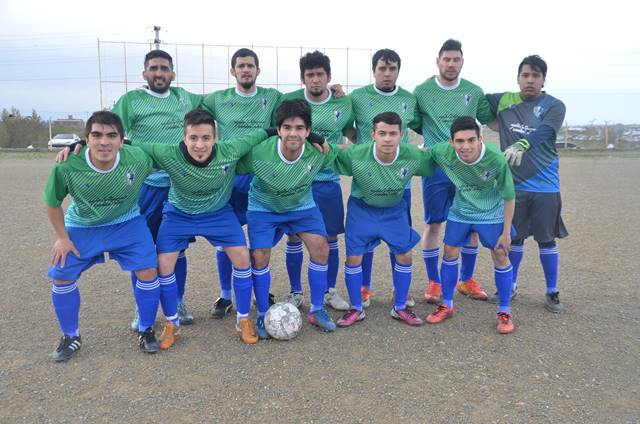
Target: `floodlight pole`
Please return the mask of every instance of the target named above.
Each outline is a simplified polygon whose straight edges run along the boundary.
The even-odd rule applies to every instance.
[[[154,25],[153,30],[155,34],[154,42],[155,46],[155,49],[158,50],[160,49],[161,40],[160,39],[159,33],[161,29],[161,27],[159,26],[155,26]]]

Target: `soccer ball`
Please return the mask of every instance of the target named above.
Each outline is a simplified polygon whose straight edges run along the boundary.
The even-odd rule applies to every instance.
[[[264,321],[266,329],[270,336],[278,340],[289,340],[295,338],[302,326],[302,319],[300,311],[293,304],[286,302],[279,302],[271,306],[266,313]]]

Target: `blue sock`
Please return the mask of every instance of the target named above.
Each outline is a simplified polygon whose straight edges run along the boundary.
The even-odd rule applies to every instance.
[[[179,253],[177,261],[175,267],[174,272],[176,276],[177,288],[177,295],[178,303],[182,303],[184,297],[185,289],[187,274],[187,262],[186,253],[183,251]]]
[[[160,298],[160,284],[158,278],[153,279],[155,280],[145,281],[137,280],[134,295],[140,319],[139,324],[139,331],[142,332],[154,325]]]
[[[373,262],[374,252],[369,252],[364,254],[361,265],[362,269],[362,285],[368,289],[366,290],[370,290],[371,286],[372,264]]]
[[[507,267],[503,268],[494,267],[494,276],[499,298],[499,303],[498,312],[504,312],[511,313],[510,306],[510,301],[513,276],[513,267],[509,264]]]
[[[403,310],[406,306],[407,298],[411,282],[412,274],[412,264],[404,265],[397,263],[395,263],[393,270],[394,299],[394,308],[397,310]]]
[[[256,299],[256,303],[259,317],[265,315],[269,307],[269,293],[271,277],[269,266],[259,269],[252,268],[252,276],[253,288]]]
[[[328,264],[319,264],[311,260],[310,259],[308,267],[308,277],[310,288],[310,297],[311,303],[310,312],[314,312],[323,309],[324,294],[327,289],[327,280]]]
[[[350,301],[353,309],[362,310],[362,301],[361,292],[362,278],[363,270],[361,265],[352,266],[345,264],[344,270],[345,274],[345,285],[346,285]]]
[[[474,271],[476,263],[478,251],[478,246],[465,245],[461,249],[461,256],[460,279],[461,281],[466,282],[470,280],[473,276]]]
[[[423,249],[422,254],[426,269],[428,279],[437,283],[440,284],[441,281],[439,271],[438,273],[439,247],[434,249]]]
[[[443,258],[441,267],[443,304],[444,304],[450,308],[453,307],[454,291],[458,281],[458,258],[448,259]]]
[[[171,321],[175,324],[179,325],[179,321],[177,311],[177,287],[175,273],[172,273],[168,275],[158,275],[158,279],[160,284],[160,302],[162,309],[167,321]]]
[[[519,267],[524,255],[524,244],[516,245],[512,244],[509,254],[509,259],[511,264],[513,268],[513,277],[512,290],[515,290],[517,287],[517,279]]]
[[[303,259],[303,242],[292,242],[286,241],[286,253],[285,255],[287,272],[289,277],[290,286],[291,292],[302,292],[302,284],[301,279]]]
[[[549,294],[557,292],[558,267],[559,257],[557,246],[556,245],[538,249],[546,283],[546,293]]]
[[[76,282],[66,285],[60,285],[52,284],[52,302],[62,333],[69,336],[79,336],[79,322],[80,294]]]
[[[390,266],[391,271],[392,269],[392,275],[396,262],[395,254],[394,254],[389,251],[389,256],[391,268]]]
[[[216,253],[217,263],[217,267],[220,284],[220,297],[229,300],[231,299],[232,281],[232,264],[229,258],[222,248],[218,246]]]
[[[339,266],[340,259],[339,258],[339,253],[338,240],[334,241],[330,241],[329,244],[328,270],[327,277],[327,289],[336,287],[337,278]]]
[[[242,316],[248,316],[251,305],[252,283],[252,275],[251,268],[241,269],[233,268],[233,289],[235,293],[236,309],[239,317]],[[268,289],[267,291],[267,298],[268,296]]]

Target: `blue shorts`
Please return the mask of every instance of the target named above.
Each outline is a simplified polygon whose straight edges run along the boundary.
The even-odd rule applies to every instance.
[[[372,251],[379,245],[381,240],[386,242],[392,254],[401,254],[410,251],[420,240],[420,236],[409,224],[404,200],[394,206],[387,208],[377,208],[369,206],[364,201],[350,196],[348,202],[347,221],[345,237],[346,251],[347,256],[359,256]]]
[[[330,181],[324,182],[321,181],[312,183],[312,192],[314,200],[322,215],[328,236],[336,236],[345,232],[344,219],[344,207],[341,188],[340,184],[336,182]]]
[[[246,246],[246,240],[241,226],[231,206],[227,204],[219,210],[200,214],[188,214],[174,207],[171,203],[167,202],[164,208],[164,212],[157,239],[157,249],[158,253],[178,252],[187,248],[191,239],[196,236],[204,236],[213,246]]]
[[[154,242],[157,238],[158,232],[162,218],[164,204],[168,200],[169,187],[157,187],[149,185],[145,183],[142,186],[139,194],[138,205],[140,209],[140,213],[145,219],[154,240]]]
[[[503,223],[486,224],[478,223],[477,224],[463,223],[449,220],[446,225],[444,240],[444,244],[455,247],[460,247],[468,243],[469,238],[472,232],[478,233],[480,241],[485,248],[494,249],[503,230]],[[512,225],[511,230],[511,237],[515,237],[515,231]]]
[[[411,208],[412,200],[411,188],[406,188],[403,193],[403,199],[405,203],[409,226],[412,226]]]
[[[440,167],[436,167],[434,175],[430,177],[423,177],[423,195],[424,221],[426,224],[439,223],[446,221],[455,193],[455,187],[444,173]]]
[[[56,267],[50,266],[48,272],[48,276],[57,280],[76,281],[84,271],[97,263],[105,262],[104,253],[109,253],[109,258],[117,261],[122,269],[126,271],[134,271],[157,267],[157,258],[156,249],[150,232],[142,216],[138,216],[130,220],[112,225],[96,227],[72,227],[66,228],[70,239],[82,256],[77,257],[72,253],[67,254],[65,268],[60,268],[60,262]]]
[[[248,207],[248,193],[253,176],[253,174],[248,174],[246,175],[236,175],[234,181],[234,185],[229,203],[233,209],[241,225],[245,225],[247,223],[246,218],[246,214]]]
[[[285,234],[311,233],[327,237],[327,235],[321,213],[317,207],[313,207],[305,210],[282,213],[255,211],[247,211],[248,231],[251,249],[266,248],[271,248],[275,246]]]

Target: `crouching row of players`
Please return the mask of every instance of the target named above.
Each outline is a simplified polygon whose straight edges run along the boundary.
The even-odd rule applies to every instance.
[[[514,203],[513,180],[507,164],[499,150],[482,142],[481,129],[473,117],[460,117],[451,126],[451,140],[427,151],[402,143],[401,118],[393,112],[382,113],[373,118],[373,143],[349,147],[330,145],[311,132],[311,111],[306,101],[285,101],[276,112],[276,130],[256,130],[240,138],[215,142],[215,121],[205,110],[194,110],[184,117],[184,140],[178,145],[138,143],[123,146],[123,129],[117,114],[96,111],[86,123],[86,146],[66,161],[53,166],[44,194],[47,214],[56,235],[49,275],[53,279],[52,301],[63,335],[52,359],[65,362],[81,347],[78,321],[80,297],[76,282],[84,270],[104,260],[105,252],[118,261],[122,269],[134,272],[134,296],[139,315],[139,345],[148,354],[171,347],[180,336],[174,268],[179,254],[195,236],[203,236],[213,245],[223,247],[233,263],[233,284],[237,314],[236,330],[244,343],[253,344],[268,337],[263,320],[269,305],[270,251],[286,233],[300,236],[310,255],[308,274],[310,293],[309,323],[331,332],[337,326],[324,308],[323,299],[327,284],[328,242],[322,217],[313,200],[311,188],[315,174],[328,167],[353,178],[351,196],[348,203],[345,239],[347,255],[345,278],[352,307],[336,324],[346,328],[365,318],[361,296],[363,255],[385,240],[396,260],[393,267],[394,304],[390,315],[412,326],[423,323],[406,305],[411,281],[411,252],[420,237],[410,226],[402,193],[413,176],[431,176],[438,165],[457,186],[445,237],[445,253],[442,265],[443,303],[425,319],[430,323],[438,323],[454,314],[453,293],[458,279],[458,251],[472,231],[478,233],[484,246],[491,248],[499,297],[498,331],[505,334],[514,330],[509,307],[512,277],[508,256]],[[155,168],[166,170],[171,179],[169,198],[155,245],[136,203],[144,179]],[[229,203],[235,174],[255,174],[250,191],[247,218],[251,256],[247,248],[244,233]],[[158,343],[153,327],[159,303],[167,320]],[[252,291],[255,295],[258,317],[255,323],[249,318]],[[68,194],[74,198],[65,215],[60,205]]]

